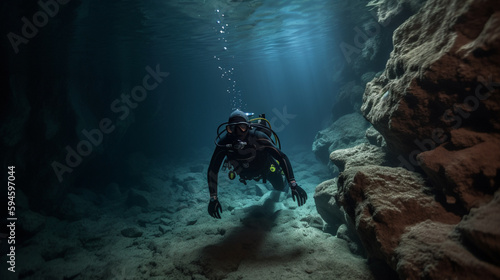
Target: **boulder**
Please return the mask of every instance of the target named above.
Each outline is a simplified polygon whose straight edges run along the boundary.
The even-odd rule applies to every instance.
[[[369,257],[382,260],[396,269],[395,251],[400,241],[401,235],[406,232],[407,227],[415,225],[430,219],[437,222],[454,225],[459,221],[460,217],[446,211],[443,206],[436,202],[433,196],[426,193],[428,191],[421,176],[417,173],[400,168],[376,166],[350,167],[339,176],[337,200],[352,220]]]
[[[435,199],[430,188],[426,186],[421,176],[417,173],[400,168],[373,166],[351,168],[342,173],[338,181],[339,187],[337,198],[355,224],[356,229],[370,258],[383,260],[395,270],[401,279],[452,279],[459,275],[466,275],[468,279],[500,279],[500,247],[498,243],[500,236],[500,219],[498,215],[500,208],[500,191],[496,193],[494,198],[491,202],[473,210],[460,221],[461,217],[449,212],[439,203]]]
[[[497,191],[492,201],[484,206],[477,208],[471,210],[469,214],[465,216],[460,223],[456,226],[456,230],[460,235],[464,243],[477,249],[475,253],[483,259],[487,260],[495,265],[500,266],[500,243],[497,241],[500,240],[500,191]]]
[[[314,198],[317,211],[321,217],[327,224],[324,228],[324,231],[334,234],[339,238],[348,242],[348,246],[352,253],[359,255],[365,255],[363,247],[352,222],[348,218],[342,207],[337,203],[336,198],[338,190],[337,187],[337,178],[326,181],[317,186],[315,191]]]
[[[386,165],[388,162],[385,151],[381,148],[368,143],[364,143],[351,148],[337,150],[333,151],[330,155],[330,159],[338,168],[340,173],[341,172],[351,167],[357,166],[372,165]]]
[[[418,160],[423,170],[428,174],[434,185],[439,187],[448,198],[447,201],[462,213],[467,213],[471,208],[476,207],[488,202],[492,199],[494,193],[499,187],[498,176],[500,168],[500,152],[498,152],[500,145],[500,134],[491,134],[475,132],[464,128],[450,131],[449,145],[440,146],[433,150],[424,152],[418,155]]]
[[[346,224],[343,224],[339,226],[337,230],[336,235],[337,238],[345,240],[348,244],[348,246],[350,250],[353,254],[359,255],[365,258],[366,258],[366,253],[358,235],[354,228],[353,224],[349,221],[347,221]]]
[[[323,182],[317,186],[315,191],[314,198],[317,211],[326,223],[330,225],[335,231],[338,226],[345,223],[345,214],[337,203],[335,197],[337,194],[337,179],[336,178]]]
[[[351,147],[367,141],[364,136],[369,124],[359,113],[352,113],[341,117],[327,128],[318,132],[313,143],[313,151],[318,159],[325,163],[328,163],[328,154],[335,150]]]
[[[366,130],[365,135],[365,136],[368,140],[370,144],[381,147],[385,147],[385,141],[382,135],[372,126],[371,126]]]
[[[401,236],[400,244],[395,251],[394,259],[398,262],[395,268],[399,275],[400,279],[456,279],[459,275],[465,279],[475,279],[479,280],[488,279],[500,279],[500,268],[484,260],[469,250],[467,246],[461,243],[459,237],[453,234],[453,225],[428,220],[408,228],[407,232]]]

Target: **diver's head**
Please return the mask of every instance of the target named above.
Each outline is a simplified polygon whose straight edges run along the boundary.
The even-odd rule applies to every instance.
[[[238,109],[236,109],[231,113],[229,118],[228,123],[246,122],[248,123],[249,121],[247,114],[242,111]]]
[[[248,132],[250,128],[249,119],[248,120],[247,114],[238,109],[236,109],[236,110],[232,112],[229,118],[228,123],[226,127],[226,129],[229,134],[237,136],[240,140],[244,139],[248,133]]]

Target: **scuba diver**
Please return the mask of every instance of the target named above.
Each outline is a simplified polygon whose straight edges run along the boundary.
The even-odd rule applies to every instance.
[[[264,183],[268,181],[272,184],[274,189],[280,191],[285,191],[286,186],[282,176],[284,174],[290,188],[293,201],[297,200],[298,206],[302,206],[307,201],[307,194],[302,188],[298,186],[294,178],[293,171],[289,159],[280,149],[279,139],[270,126],[269,122],[265,119],[265,115],[249,120],[248,115],[254,114],[247,114],[237,109],[231,113],[228,121],[220,125],[217,130],[216,147],[211,159],[207,174],[210,199],[208,207],[208,211],[211,216],[219,219],[221,218],[222,208],[217,195],[218,172],[222,164],[224,169],[229,168],[229,177],[232,181],[238,174],[240,182],[246,184],[246,180],[254,180],[258,181],[262,179]],[[270,139],[273,135],[278,146]],[[226,125],[223,131],[219,133],[220,127]]]

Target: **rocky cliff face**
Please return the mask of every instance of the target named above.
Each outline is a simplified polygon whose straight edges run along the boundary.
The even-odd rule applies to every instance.
[[[395,46],[383,75],[369,82],[366,88],[362,110],[363,114],[384,136],[389,149],[407,169],[414,170],[421,166],[435,185],[440,187],[448,197],[448,202],[454,203],[464,211],[488,201],[498,186],[496,182],[500,161],[500,155],[494,147],[498,147],[500,123],[500,98],[499,94],[500,71],[500,15],[494,1],[460,1],[445,4],[430,0],[422,10],[397,29],[394,35]]]
[[[339,85],[332,108],[331,125],[318,133],[313,144],[313,150],[319,160],[327,162],[329,153],[335,150],[354,146],[366,140],[363,136],[369,124],[362,120],[363,117],[359,115],[362,102],[364,89],[367,83],[375,77],[380,75],[392,48],[392,35],[395,29],[418,10],[426,0],[375,1],[360,0],[356,1],[341,1],[336,4],[345,16],[341,20],[345,27],[339,30],[340,51],[343,55],[343,61],[336,61],[332,78],[332,82]],[[349,125],[344,124],[349,121]]]
[[[500,8],[497,1],[435,1],[431,0],[393,33],[394,48],[383,73],[367,83],[361,109],[364,116],[383,136],[387,145],[386,153],[400,168],[376,165],[344,164],[348,159],[342,160],[342,154],[351,155],[353,151],[372,153],[375,149],[358,149],[332,152],[331,159],[341,163],[345,170],[339,177],[335,193],[330,200],[326,199],[324,187],[318,187],[322,212],[327,214],[328,207],[342,207],[350,218],[369,257],[385,261],[403,279],[449,279],[460,275],[472,279],[500,279],[500,206],[499,202],[500,190],[500,53]]]

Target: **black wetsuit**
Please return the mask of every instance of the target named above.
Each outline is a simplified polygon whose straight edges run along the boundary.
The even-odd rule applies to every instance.
[[[233,169],[240,177],[241,181],[254,179],[258,180],[260,179],[269,180],[275,189],[280,190],[284,190],[285,186],[281,174],[282,170],[288,182],[295,181],[293,171],[288,157],[275,146],[267,134],[252,127],[243,141],[247,143],[241,148],[237,148],[238,138],[230,134],[226,134],[218,141],[217,146],[213,154],[208,170],[208,181],[210,196],[217,196],[217,191],[218,173],[225,156]],[[276,170],[272,173],[269,166],[275,164]]]

